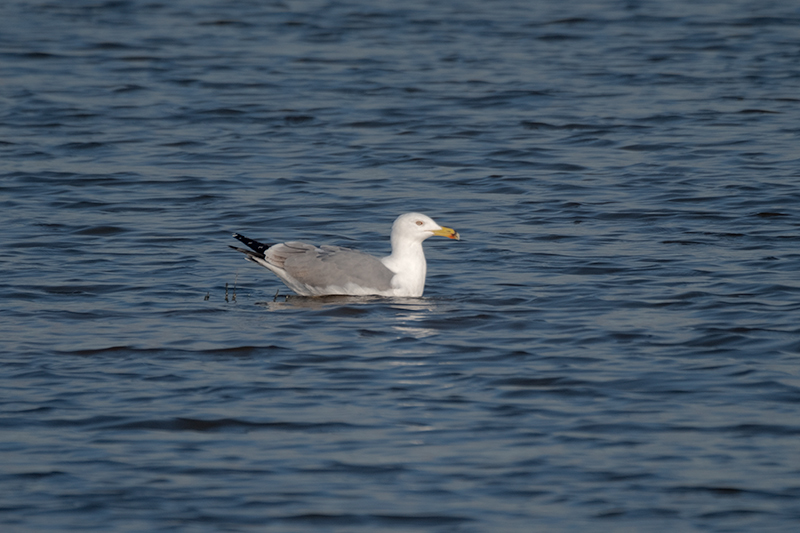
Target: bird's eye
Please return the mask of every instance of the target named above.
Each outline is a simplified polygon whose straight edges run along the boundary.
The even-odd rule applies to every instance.
[[[423,225],[423,221],[419,220],[417,220],[416,223],[416,225],[420,226]]]

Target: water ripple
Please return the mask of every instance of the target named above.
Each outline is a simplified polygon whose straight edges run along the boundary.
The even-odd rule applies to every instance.
[[[589,2],[462,2],[456,5],[251,2],[11,2],[0,4],[0,55],[3,59],[0,192],[7,237],[0,246],[0,313],[4,529],[277,531],[422,529],[433,531],[793,531],[797,520],[798,407],[800,190],[797,178],[797,10],[787,3]],[[310,240],[386,254],[392,218],[410,210],[426,212],[465,236],[457,245],[427,240],[428,282],[424,299],[296,298],[269,272],[227,252],[231,232],[243,231],[265,241]]]

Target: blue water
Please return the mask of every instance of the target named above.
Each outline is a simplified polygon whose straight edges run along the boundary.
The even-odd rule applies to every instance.
[[[0,527],[5,532],[62,531],[795,532],[800,521],[800,5],[793,1],[750,2],[626,1],[289,1],[10,0],[0,4],[0,299]],[[407,211],[420,211],[461,232],[463,240],[429,239],[427,293],[420,299],[294,298],[276,277],[227,248],[233,231],[267,242],[298,240],[355,247],[377,255],[387,254],[390,223]]]

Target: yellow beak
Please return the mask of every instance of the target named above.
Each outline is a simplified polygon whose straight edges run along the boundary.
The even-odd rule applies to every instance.
[[[433,231],[433,235],[441,236],[456,240],[460,240],[460,236],[458,232],[451,228],[446,227],[442,227],[441,229]]]

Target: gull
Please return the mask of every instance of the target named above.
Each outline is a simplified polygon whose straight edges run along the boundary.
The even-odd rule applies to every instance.
[[[424,291],[427,267],[422,242],[432,236],[441,236],[460,241],[460,235],[453,229],[441,226],[428,216],[418,213],[406,213],[398,217],[393,224],[390,238],[392,250],[390,255],[380,258],[349,248],[325,245],[319,247],[306,243],[293,241],[275,244],[264,244],[234,232],[233,237],[245,244],[251,250],[230,246],[234,250],[244,253],[247,259],[271,270],[294,292],[302,296],[317,296],[340,295],[360,296],[373,295],[395,297],[421,297]]]

